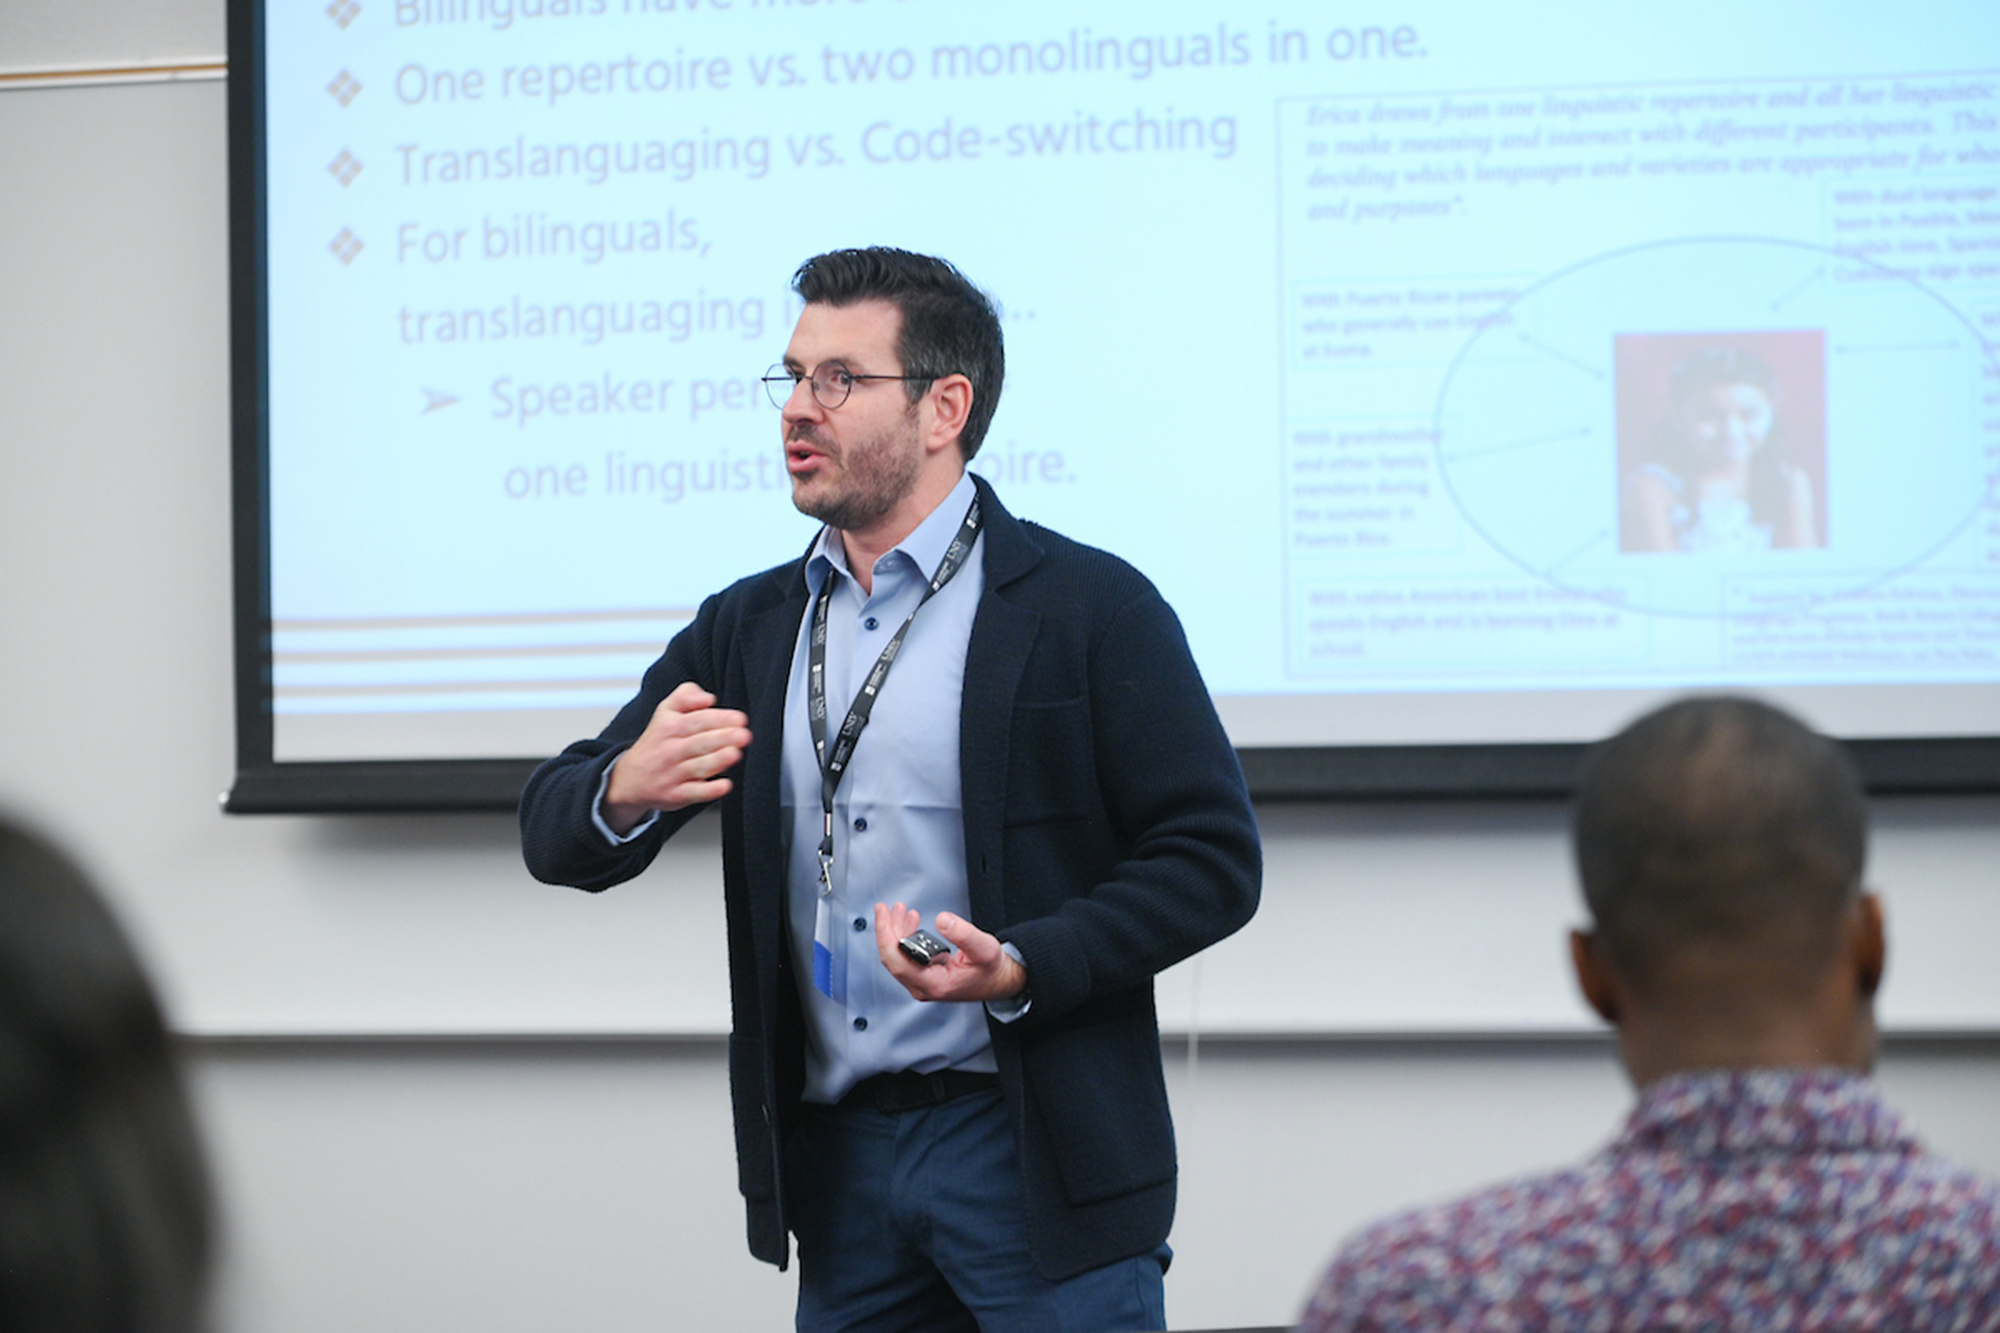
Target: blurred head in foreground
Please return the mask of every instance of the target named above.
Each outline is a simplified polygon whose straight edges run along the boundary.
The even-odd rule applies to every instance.
[[[1572,824],[1576,862],[1594,926],[1571,936],[1575,967],[1588,1003],[1619,1030],[1621,1055],[1639,1085],[1680,1070],[1831,1065],[1865,1072],[1872,1064],[1875,1041],[1873,1001],[1885,960],[1880,902],[1861,888],[1867,817],[1858,775],[1842,748],[1773,707],[1744,698],[1698,697],[1671,704],[1640,719],[1594,752],[1582,780]]]
[[[213,1244],[212,1207],[203,1153],[159,1004],[135,953],[105,905],[75,864],[45,840],[0,817],[0,1328],[15,1333],[176,1333],[200,1327]]]

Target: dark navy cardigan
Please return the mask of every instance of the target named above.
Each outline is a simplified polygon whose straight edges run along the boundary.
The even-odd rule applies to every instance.
[[[1054,1280],[1149,1250],[1165,1240],[1173,1216],[1176,1167],[1151,982],[1157,972],[1240,928],[1256,909],[1262,872],[1258,833],[1239,767],[1172,612],[1149,582],[1121,560],[1010,516],[982,478],[976,480],[985,518],[984,587],[966,658],[960,737],[965,852],[972,921],[1019,948],[1030,979],[1032,1007],[1017,1023],[989,1022],[1001,1085],[1024,1171],[1031,1243],[1039,1270]],[[804,1026],[785,925],[788,871],[780,834],[779,780],[787,683],[807,595],[801,560],[746,578],[709,599],[645,675],[640,692],[596,739],[578,742],[539,768],[524,790],[520,811],[525,859],[537,879],[596,891],[637,876],[698,807],[665,815],[634,843],[614,848],[594,828],[590,808],[604,770],[636,739],[662,698],[689,679],[746,714],[755,739],[720,805],[733,1024],[728,1056],[739,1170],[753,1255],[784,1267],[788,1254],[781,1147],[797,1116],[804,1076]]]

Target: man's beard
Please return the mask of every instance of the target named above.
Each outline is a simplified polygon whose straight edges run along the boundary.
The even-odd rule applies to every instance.
[[[795,485],[793,499],[798,510],[841,531],[863,530],[880,521],[915,490],[921,467],[921,453],[914,445],[914,416],[884,432],[832,453],[832,446],[817,437],[809,423],[799,423],[788,436],[826,451],[827,460],[836,464],[836,476],[845,485],[816,496],[804,497]]]

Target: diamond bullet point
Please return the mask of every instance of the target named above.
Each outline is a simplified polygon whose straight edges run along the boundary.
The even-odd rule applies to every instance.
[[[351,264],[364,247],[360,239],[349,229],[344,227],[329,245],[329,250],[345,265]]]
[[[337,26],[344,30],[351,24],[361,11],[361,6],[353,0],[332,0],[325,11]]]
[[[363,170],[362,163],[344,148],[337,157],[328,166],[329,173],[344,187],[349,185]]]
[[[328,86],[326,90],[341,106],[346,107],[357,97],[362,90],[363,84],[343,68]]]

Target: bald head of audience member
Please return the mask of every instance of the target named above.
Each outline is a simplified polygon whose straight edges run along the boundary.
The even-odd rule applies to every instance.
[[[1702,696],[1651,712],[1597,749],[1586,767],[1573,817],[1574,851],[1593,926],[1572,934],[1573,961],[1586,999],[1617,1030],[1622,1062],[1640,1087],[1675,1072],[1724,1068],[1839,1066],[1865,1072],[1872,1066],[1875,1044],[1873,1001],[1883,971],[1885,947],[1880,903],[1860,886],[1866,847],[1866,810],[1858,775],[1842,748],[1778,709],[1748,699]]]
[[[145,970],[108,908],[73,862],[45,840],[0,818],[0,1327],[12,1333],[186,1333],[201,1326],[213,1242],[212,1207],[203,1152],[168,1032]]]

